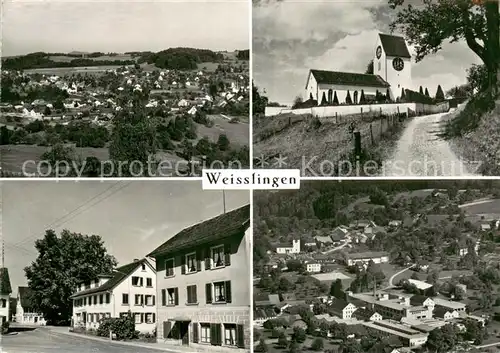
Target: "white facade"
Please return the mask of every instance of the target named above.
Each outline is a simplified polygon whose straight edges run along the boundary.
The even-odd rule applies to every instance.
[[[369,257],[357,258],[353,259],[349,258],[347,260],[347,264],[348,266],[352,266],[356,264],[367,264],[371,261],[372,261],[376,264],[384,263],[388,263],[389,261],[389,257],[387,256],[381,256],[379,257]]]
[[[411,69],[411,58],[401,58],[404,64],[402,71],[397,71],[393,66],[393,61],[395,57],[387,55],[381,41],[380,35],[379,34],[374,50],[374,55],[373,59],[374,67],[374,74],[381,77],[390,84],[391,98],[394,100],[401,96],[402,89],[408,89],[413,90],[412,74]],[[379,60],[377,57],[377,47],[381,47],[382,51]]]
[[[350,303],[345,307],[343,308],[342,313],[342,319],[347,320],[345,319],[350,319],[352,318],[352,314],[356,311],[357,308],[351,303]]]
[[[135,316],[136,329],[142,333],[152,333],[156,327],[156,272],[149,262],[145,261],[137,263],[137,268],[115,286],[107,291],[100,291],[78,297],[74,299],[73,314],[73,320],[74,326],[83,326],[89,329],[98,329],[100,320],[107,317],[119,317],[130,312]],[[99,283],[93,285],[93,288],[100,287],[110,279],[101,279]]]
[[[310,263],[306,264],[306,271],[309,272],[314,273],[321,272],[321,264],[317,263]]]
[[[300,253],[300,240],[292,240],[292,246],[281,247],[277,247],[275,251],[279,254],[296,254]]]
[[[10,303],[9,302],[10,298],[10,294],[1,294],[0,297],[0,320],[2,323],[6,321],[10,321],[9,314]]]

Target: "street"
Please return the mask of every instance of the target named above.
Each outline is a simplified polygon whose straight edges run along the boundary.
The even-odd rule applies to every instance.
[[[117,343],[112,343],[104,341],[91,340],[84,337],[76,337],[76,336],[58,333],[51,331],[47,328],[39,328],[33,331],[20,332],[19,334],[2,336],[2,340],[1,349],[2,353],[73,353],[88,353],[92,352],[107,353],[158,353],[163,351],[161,350],[129,346]]]
[[[472,176],[473,170],[467,170],[472,167],[465,164],[466,163],[458,158],[452,150],[448,142],[438,135],[443,131],[443,117],[449,113],[442,113],[425,116],[416,117],[410,122],[403,132],[397,144],[396,149],[392,157],[386,163],[384,174],[387,176],[395,176],[399,177],[410,176],[414,177],[441,176]],[[478,166],[472,166],[473,169]]]

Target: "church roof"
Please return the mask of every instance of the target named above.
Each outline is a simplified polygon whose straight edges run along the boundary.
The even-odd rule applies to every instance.
[[[387,82],[377,75],[367,74],[363,74],[347,72],[328,71],[322,70],[310,70],[310,72],[315,78],[318,84],[330,84],[356,86],[375,87],[386,88],[390,86]]]
[[[7,268],[0,268],[0,294],[4,295],[11,294],[12,292],[9,273]]]
[[[411,58],[409,51],[404,38],[400,36],[389,35],[380,33],[379,34],[382,46],[387,56],[396,57],[407,58]]]

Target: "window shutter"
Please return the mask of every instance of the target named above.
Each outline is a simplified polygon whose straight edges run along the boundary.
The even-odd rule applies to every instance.
[[[221,324],[216,324],[216,329],[217,345],[222,345],[222,333]]]
[[[155,303],[155,295],[152,295],[152,304],[154,307]]]
[[[226,266],[230,266],[231,262],[231,244],[225,244],[224,249],[224,254],[225,256],[224,261],[224,265]]]
[[[156,323],[156,314],[154,313],[152,313],[152,322],[155,323]]]
[[[140,295],[140,304],[143,305],[144,305],[144,295]]]
[[[237,342],[237,346],[240,348],[245,348],[244,330],[244,326],[242,325],[237,325],[236,328]]]
[[[179,305],[179,299],[178,290],[177,286],[174,290],[175,305]]]
[[[208,304],[212,303],[212,285],[211,283],[207,283],[206,286],[206,303]]]
[[[106,295],[106,303],[109,304],[110,302],[110,295],[108,292]]]
[[[191,292],[191,286],[187,286],[187,303],[192,303]]]
[[[232,301],[231,285],[231,281],[226,281],[225,284],[225,295],[226,303],[231,303]]]
[[[199,339],[198,338],[198,323],[194,322],[196,323],[192,323],[192,339],[193,343],[198,343]]]
[[[143,284],[143,279],[144,278],[140,277],[140,285],[142,288]]]
[[[161,297],[162,302],[162,306],[166,306],[166,289],[162,289],[161,292],[161,293],[162,299]]]
[[[211,259],[210,248],[206,248],[208,249],[205,249],[205,269],[207,270],[211,268]]]
[[[182,255],[181,258],[181,274],[185,274],[186,272],[186,260],[185,255]]]
[[[197,261],[197,272],[200,272],[201,270],[201,266],[203,255],[203,254],[202,250],[198,250],[196,253]]]
[[[198,286],[194,285],[192,287],[192,295],[193,303],[197,303],[198,302],[197,299],[197,287]]]
[[[210,324],[210,343],[213,345],[217,345],[217,339],[218,341],[217,334],[217,330],[216,328],[217,324]]]
[[[168,336],[171,330],[171,322],[167,321],[164,321],[163,324],[163,337],[165,340]]]
[[[141,319],[141,323],[144,323],[144,315],[146,314],[142,313],[140,315]]]

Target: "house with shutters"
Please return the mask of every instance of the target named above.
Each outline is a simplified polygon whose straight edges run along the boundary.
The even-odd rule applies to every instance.
[[[46,321],[43,316],[34,307],[32,299],[33,292],[29,287],[19,286],[18,291],[16,305],[15,322],[20,324],[29,325],[46,325]]]
[[[167,346],[178,345],[187,346],[195,350],[210,351],[233,351],[250,352],[250,312],[251,308],[250,285],[250,272],[251,234],[249,229],[250,219],[250,206],[246,205],[185,229],[175,235],[148,255],[156,259],[158,308],[157,315],[158,322],[157,343]]]
[[[73,305],[72,327],[84,327],[88,329],[98,329],[100,319],[108,317],[118,317],[126,315],[130,312],[135,320],[135,328],[142,333],[153,333],[156,327],[156,275],[154,267],[148,259],[137,259],[133,262],[117,268],[110,274],[101,275],[90,283],[83,283],[76,288],[74,293],[71,297]]]
[[[10,321],[9,315],[10,299],[10,295],[12,292],[9,273],[7,268],[2,267],[0,270],[0,324]]]

